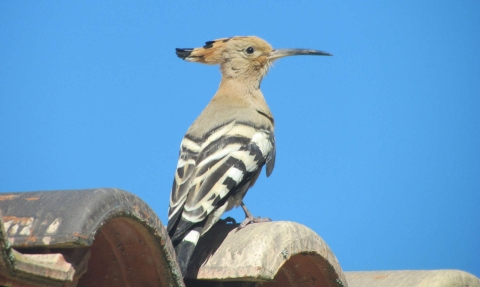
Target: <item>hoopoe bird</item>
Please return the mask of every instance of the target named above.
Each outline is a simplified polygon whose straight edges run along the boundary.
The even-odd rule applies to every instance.
[[[300,55],[331,55],[323,51],[302,49],[274,49],[266,41],[254,36],[238,36],[209,41],[201,48],[176,48],[176,55],[186,61],[220,66],[222,77],[218,90],[207,106],[189,128],[181,143],[179,158],[170,198],[167,230],[174,246],[183,277],[186,274],[190,258],[201,235],[205,234],[220,218],[224,212],[238,206],[242,206],[246,217],[239,227],[243,229],[248,223],[270,221],[268,218],[254,218],[242,201],[248,189],[253,186],[265,165],[267,178],[273,171],[275,160],[274,118],[260,90],[260,84],[274,60],[287,56]]]

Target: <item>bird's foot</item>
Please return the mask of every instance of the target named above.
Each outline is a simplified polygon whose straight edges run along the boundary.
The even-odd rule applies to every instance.
[[[246,206],[243,202],[241,202],[241,206],[245,213],[246,219],[238,226],[237,231],[246,227],[248,224],[253,223],[269,222],[273,221],[269,218],[254,217],[250,212]]]
[[[238,230],[242,229],[248,225],[248,224],[255,223],[269,222],[273,221],[269,218],[265,217],[263,218],[259,217],[255,217],[251,216],[252,217],[246,217],[244,221],[238,226]]]

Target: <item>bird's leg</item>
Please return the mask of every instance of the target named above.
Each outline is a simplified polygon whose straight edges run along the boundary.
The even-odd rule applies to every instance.
[[[245,219],[239,226],[238,229],[239,230],[247,226],[248,224],[253,223],[267,222],[271,222],[272,220],[269,218],[254,217],[247,208],[243,202],[242,200],[241,206],[245,213],[246,218]]]

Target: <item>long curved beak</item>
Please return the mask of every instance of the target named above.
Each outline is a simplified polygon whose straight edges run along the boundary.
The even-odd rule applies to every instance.
[[[333,56],[332,54],[325,52],[317,50],[305,49],[276,49],[271,52],[268,58],[269,60],[273,60],[284,57],[288,56],[303,55],[307,55],[328,56]]]

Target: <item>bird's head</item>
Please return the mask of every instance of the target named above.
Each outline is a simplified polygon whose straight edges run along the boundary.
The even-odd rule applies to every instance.
[[[318,50],[298,49],[273,49],[272,46],[262,39],[255,36],[236,36],[229,38],[223,38],[212,41],[208,41],[203,47],[195,48],[177,48],[176,53],[178,57],[190,62],[195,62],[213,65],[220,64],[223,78],[232,78],[238,80],[256,81],[260,82],[267,72],[274,60],[287,56],[300,55],[332,55]]]

